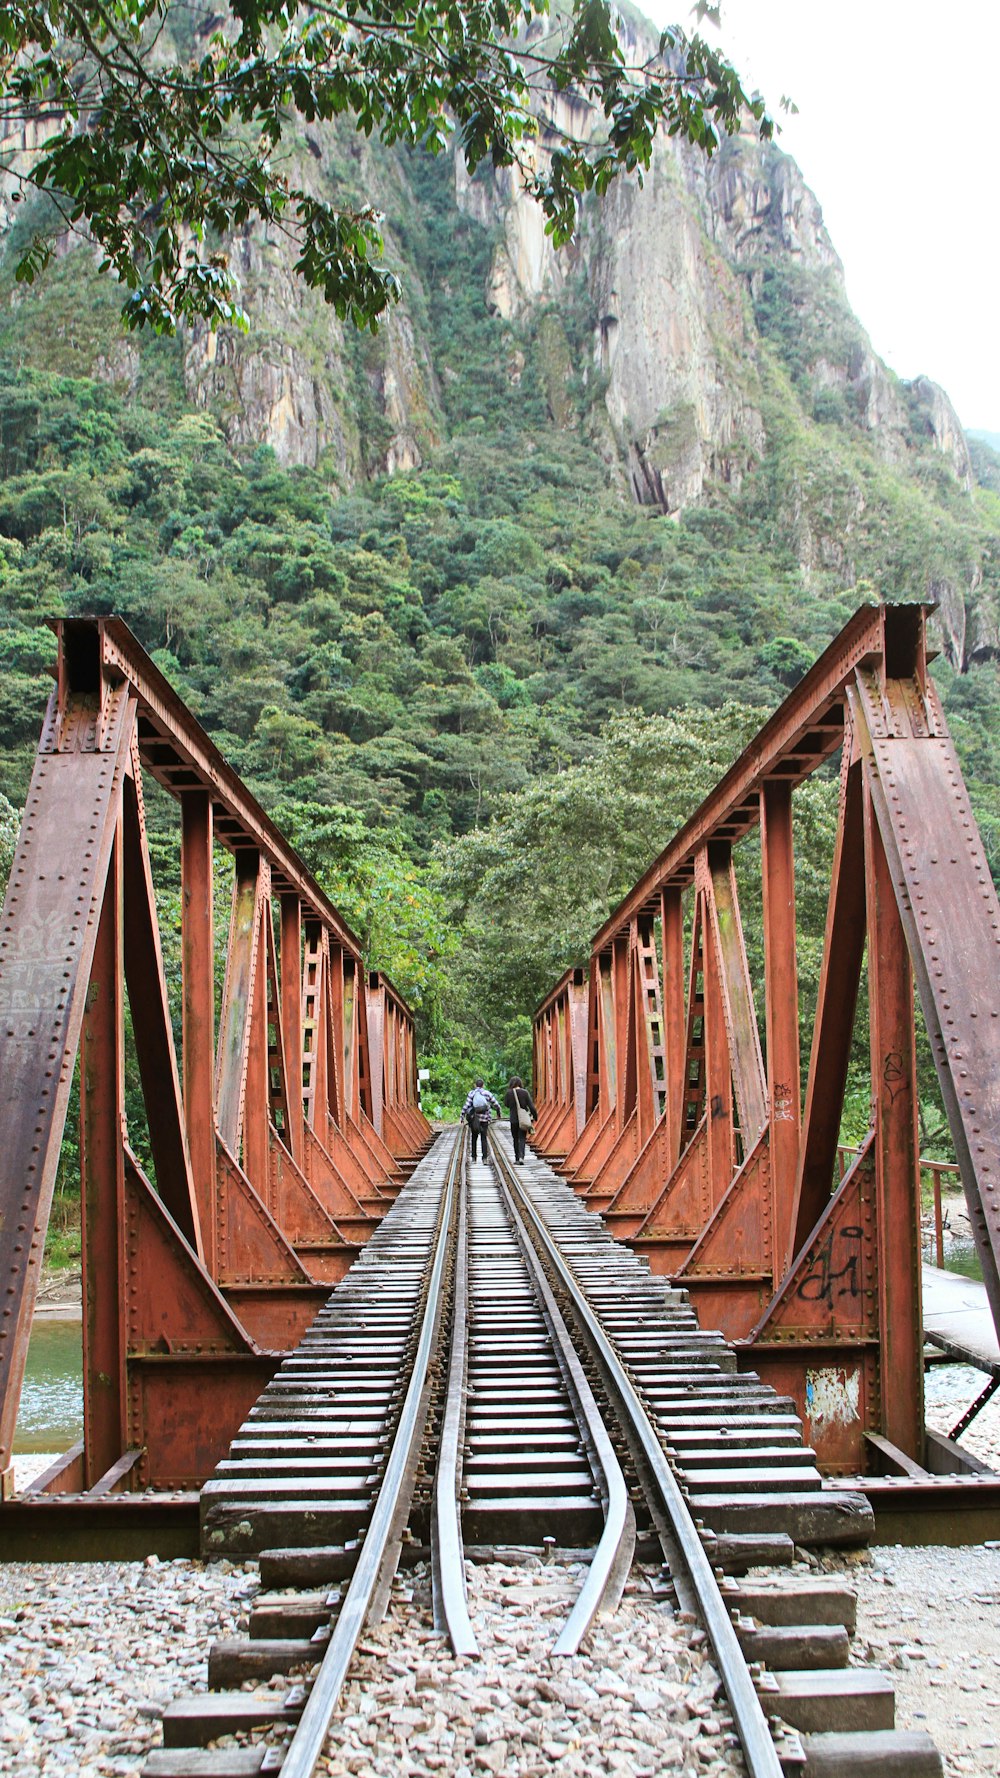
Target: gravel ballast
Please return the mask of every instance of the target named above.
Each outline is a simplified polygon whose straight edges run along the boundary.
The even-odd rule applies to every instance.
[[[479,1662],[456,1662],[431,1628],[429,1575],[424,1567],[398,1578],[388,1618],[364,1637],[339,1709],[334,1744],[324,1763],[330,1777],[448,1772],[457,1778],[550,1772],[651,1775],[667,1767],[681,1778],[720,1778],[740,1771],[702,1631],[678,1621],[650,1591],[657,1571],[635,1571],[618,1612],[599,1623],[586,1655],[553,1661],[548,1651],[580,1585],[581,1570],[529,1557],[525,1565],[490,1564],[469,1569],[470,1604],[483,1655]],[[149,1561],[145,1564],[61,1565],[11,1564],[0,1569],[0,1769],[16,1778],[42,1773],[133,1774],[159,1739],[158,1718],[169,1698],[204,1688],[207,1642],[238,1627],[256,1583],[256,1566]]]
[[[654,1593],[660,1571],[636,1568],[618,1612],[599,1621],[583,1655],[556,1661],[548,1652],[579,1586],[581,1569],[529,1555],[522,1563],[469,1565],[470,1606],[483,1659],[455,1661],[430,1626],[430,1577],[423,1566],[398,1576],[387,1620],[363,1637],[339,1708],[334,1739],[322,1766],[329,1778],[447,1773],[457,1778],[607,1774],[644,1778],[668,1770],[679,1778],[721,1778],[743,1771],[702,1631],[678,1619]],[[257,1580],[256,1565],[149,1560],[143,1564],[11,1564],[0,1567],[0,1771],[15,1778],[71,1772],[85,1778],[138,1774],[147,1751],[160,1742],[158,1718],[171,1698],[204,1689],[206,1649],[213,1637],[241,1631]],[[897,1688],[897,1727],[928,1730],[945,1754],[948,1773],[994,1778],[1000,1769],[1000,1546],[961,1549],[883,1547],[850,1562],[828,1559],[823,1567],[844,1566],[860,1597],[854,1659],[887,1668]]]
[[[138,1772],[148,1749],[160,1743],[159,1717],[172,1696],[204,1686],[207,1639],[221,1628],[234,1628],[257,1576],[222,1562],[209,1569],[193,1561],[161,1562],[151,1556],[145,1563],[69,1564],[7,1564],[0,1566],[0,1772],[19,1778],[69,1773],[85,1778]]]

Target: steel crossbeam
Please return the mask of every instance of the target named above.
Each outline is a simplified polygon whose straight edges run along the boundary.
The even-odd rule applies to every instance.
[[[197,1486],[212,1469],[233,1431],[381,1216],[431,1134],[417,1104],[412,1016],[390,981],[366,973],[358,942],[315,881],[121,621],[110,618],[57,621],[58,663],[0,925],[0,1477],[10,1479],[10,1457],[45,1238],[77,1059],[79,1066],[85,1428],[82,1449],[50,1478],[52,1490]],[[156,778],[180,804],[180,1066],[177,1056],[146,830],[143,774]],[[221,851],[231,853],[233,884],[218,1017],[212,887]],[[126,1057],[139,1075],[149,1168],[141,1165],[126,1122]]]
[[[927,663],[925,606],[870,607],[859,611],[596,934],[589,969],[566,975],[535,1014],[535,1076],[540,1146],[618,1233],[689,1289],[703,1319],[739,1342],[745,1364],[796,1399],[812,1443],[829,1471],[862,1471],[873,1450],[934,1466],[924,1437],[914,982],[928,1032],[995,1321],[1000,1314],[1000,905]],[[802,1095],[793,818],[794,788],[841,750],[838,821],[810,1058]],[[585,1118],[574,1122],[580,1095],[553,1061],[556,1017],[573,980],[587,983]],[[869,1054],[872,1122],[868,1140],[841,1181],[836,1156],[851,1056],[863,1042]],[[759,832],[760,900],[752,915],[765,957],[759,1004],[750,981],[733,846]],[[659,930],[659,990],[650,984],[653,929]]]

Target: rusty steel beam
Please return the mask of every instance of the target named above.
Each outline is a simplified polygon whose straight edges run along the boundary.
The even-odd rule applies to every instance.
[[[665,1143],[668,1162],[674,1165],[681,1151],[681,1123],[683,1111],[683,1072],[685,1057],[686,1022],[683,935],[683,893],[675,886],[664,889],[661,894],[661,929],[665,1071]]]
[[[766,1099],[770,1118],[769,1163],[771,1171],[774,1228],[787,1230],[791,1227],[801,1127],[799,1004],[797,966],[792,791],[787,781],[770,781],[761,789],[762,906],[766,980],[769,985],[765,1006],[767,1074]],[[783,1271],[792,1255],[783,1253],[778,1269]]]
[[[539,1153],[564,1158],[584,1127],[587,1109],[589,1016],[589,988],[586,971],[578,966],[567,971],[536,1011],[534,1031],[534,1097],[541,1111],[531,1140]]]
[[[433,1138],[431,1127],[417,1104],[416,1057],[412,1042],[412,1024],[404,1004],[386,976],[377,970],[368,973],[365,994],[368,1046],[371,1063],[374,1132],[396,1159],[414,1160],[425,1151]]]
[[[852,701],[871,794],[908,943],[935,1066],[948,1117],[994,1322],[1000,1329],[1000,903],[935,687],[927,677],[923,633],[910,639],[897,679],[859,674]]]
[[[865,809],[865,869],[867,888],[870,1055],[874,1124],[879,1286],[879,1326],[884,1392],[878,1432],[909,1455],[923,1452],[923,1395],[919,1148],[916,1044],[911,963],[885,849],[866,784]],[[905,1378],[909,1386],[901,1390],[893,1385],[896,1378]]]
[[[128,1442],[126,1301],[118,1290],[101,1288],[109,1280],[121,1279],[124,1235],[122,1211],[125,1189],[125,1159],[122,1141],[124,1118],[124,991],[122,837],[119,820],[109,866],[107,885],[98,923],[80,1046],[80,1155],[82,1215],[81,1235],[84,1313],[82,1334],[85,1437],[83,1484],[90,1487],[122,1453]]]
[[[187,790],[181,796],[182,1046],[184,1094],[184,1111],[202,1240],[202,1256],[211,1275],[216,1275],[214,1196],[216,1137],[214,1106],[215,1030],[213,963],[214,952],[212,847],[213,839],[211,798],[207,789]]]
[[[121,794],[136,714],[124,688],[117,689],[101,711],[101,751],[86,749],[98,735],[97,715],[87,702],[69,698],[61,711],[54,693],[44,726],[0,922],[0,1176],[0,1284],[0,1477],[8,1467],[53,1191],[110,862],[116,845]],[[50,867],[62,855],[71,866],[67,873]]]
[[[144,768],[176,797],[196,779],[199,788],[210,790],[215,812],[216,838],[230,850],[254,849],[269,857],[275,891],[295,890],[304,906],[357,957],[361,951],[361,944],[281,833],[249,792],[179,696],[139,644],[122,619],[107,617],[94,619],[59,619],[51,625],[61,639],[78,630],[82,641],[96,635],[100,674],[105,684],[118,677],[134,689],[141,714],[139,734]]]

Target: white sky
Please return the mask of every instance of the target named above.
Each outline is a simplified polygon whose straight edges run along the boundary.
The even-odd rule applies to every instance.
[[[877,352],[904,379],[925,373],[945,387],[965,427],[1000,431],[1000,353],[996,350],[997,305],[1000,294],[1000,239],[995,192],[1000,124],[995,96],[1000,60],[1000,0],[951,0],[945,7],[915,0],[723,0],[721,41],[750,88],[758,87],[783,127],[778,144],[795,158],[822,205],[825,222],[845,268],[848,295]],[[654,22],[693,25],[686,0],[638,0]],[[799,115],[787,117],[776,110],[785,93],[799,106]]]

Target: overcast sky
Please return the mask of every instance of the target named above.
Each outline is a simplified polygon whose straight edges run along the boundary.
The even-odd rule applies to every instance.
[[[749,86],[757,86],[774,111],[784,93],[800,107],[798,116],[782,117],[780,145],[796,159],[821,204],[833,242],[844,264],[849,298],[879,354],[905,379],[926,373],[948,390],[964,426],[1000,432],[1000,356],[995,345],[1000,241],[995,190],[1000,124],[995,97],[1000,61],[1000,0],[953,0],[941,7],[914,0],[723,0],[722,42]],[[638,0],[655,22],[693,24],[685,0]]]

